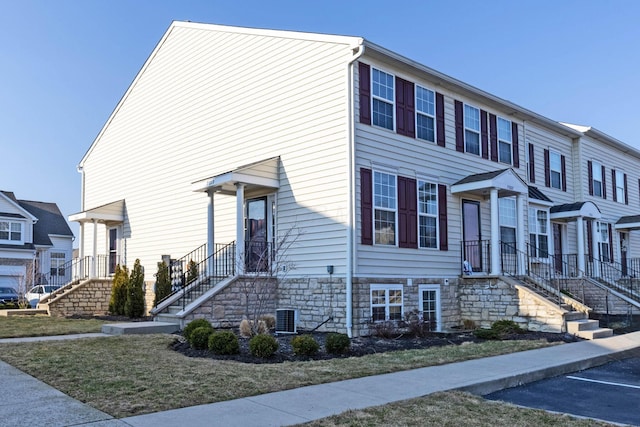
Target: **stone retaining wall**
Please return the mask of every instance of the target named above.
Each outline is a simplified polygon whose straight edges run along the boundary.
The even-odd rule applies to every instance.
[[[72,289],[48,302],[48,309],[51,316],[92,315],[103,315],[108,314],[108,310],[112,287],[112,281],[109,279],[93,279],[76,285]]]
[[[631,306],[622,299],[610,292],[595,285],[587,280],[574,280],[565,285],[567,290],[581,300],[584,299],[584,303],[591,308],[597,313],[608,314],[629,314],[631,309],[631,314],[640,314],[640,310]]]

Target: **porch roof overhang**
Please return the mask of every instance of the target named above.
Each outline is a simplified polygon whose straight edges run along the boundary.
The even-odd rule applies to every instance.
[[[580,202],[558,205],[551,207],[550,212],[550,219],[557,221],[561,221],[570,222],[579,217],[589,219],[601,219],[601,213],[598,207],[593,202],[587,201],[585,202]]]
[[[86,210],[73,214],[68,217],[69,221],[80,222],[80,223],[87,222],[91,222],[95,221],[101,223],[120,223],[124,222],[125,199],[123,199]]]
[[[484,196],[488,196],[491,189],[498,189],[498,197],[506,197],[523,194],[528,194],[529,190],[527,184],[510,168],[472,175],[468,176],[453,184],[451,188],[452,194],[465,193],[469,193]]]
[[[614,228],[617,230],[640,230],[640,215],[631,215],[629,216],[623,216],[615,223]]]
[[[279,163],[280,157],[273,157],[264,160],[241,166],[230,171],[197,181],[192,183],[192,189],[196,192],[211,192],[229,195],[236,195],[237,184],[245,184],[247,193],[259,189],[278,189],[280,185],[279,178]]]

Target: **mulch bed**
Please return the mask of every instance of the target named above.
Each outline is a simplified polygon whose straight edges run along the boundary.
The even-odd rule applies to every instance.
[[[450,333],[431,333],[427,336],[419,338],[402,335],[395,338],[382,338],[374,336],[352,338],[349,352],[339,355],[327,353],[324,348],[326,333],[318,332],[310,333],[320,345],[320,349],[316,355],[312,357],[294,355],[290,341],[296,335],[274,335],[279,344],[278,350],[272,357],[265,359],[252,356],[249,351],[249,338],[239,337],[240,354],[234,355],[216,355],[206,350],[197,350],[192,348],[181,335],[177,335],[176,340],[171,344],[172,349],[188,357],[209,358],[223,360],[231,360],[246,363],[278,363],[290,361],[324,360],[333,358],[356,357],[371,354],[402,350],[419,349],[448,345],[458,345],[468,342],[482,342],[487,340],[477,338],[471,331]],[[543,339],[549,342],[574,342],[582,340],[570,334],[564,334],[541,332],[528,332],[506,335],[502,340],[538,340]]]

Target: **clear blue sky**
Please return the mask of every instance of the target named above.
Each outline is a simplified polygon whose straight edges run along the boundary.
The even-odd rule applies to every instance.
[[[75,168],[172,20],[360,36],[451,76],[555,120],[592,126],[639,149],[637,99],[640,95],[640,0],[484,0],[408,0],[383,2],[379,0],[60,0],[0,0],[0,173],[0,189],[16,192],[17,198],[56,202],[65,216],[80,210],[80,175]],[[114,165],[114,185],[132,185],[117,182],[117,165]]]

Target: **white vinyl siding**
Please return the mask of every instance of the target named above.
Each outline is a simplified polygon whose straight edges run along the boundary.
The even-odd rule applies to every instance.
[[[129,268],[138,257],[146,271],[145,280],[151,281],[163,254],[179,258],[205,243],[207,239],[207,194],[193,191],[192,183],[264,159],[280,156],[280,187],[277,191],[277,236],[292,230],[300,233],[288,258],[298,267],[288,275],[326,275],[326,264],[333,264],[338,272],[345,264],[348,185],[344,149],[347,130],[347,61],[355,39],[338,37],[297,37],[278,32],[239,29],[226,31],[214,26],[177,22],[156,48],[82,162],[84,178],[84,210],[123,199],[126,203],[121,243]],[[214,198],[216,243],[228,243],[236,239],[236,196],[216,194]],[[93,226],[87,222],[84,232],[84,256],[90,255],[93,244]],[[108,247],[105,225],[99,224],[97,249],[105,255]]]

